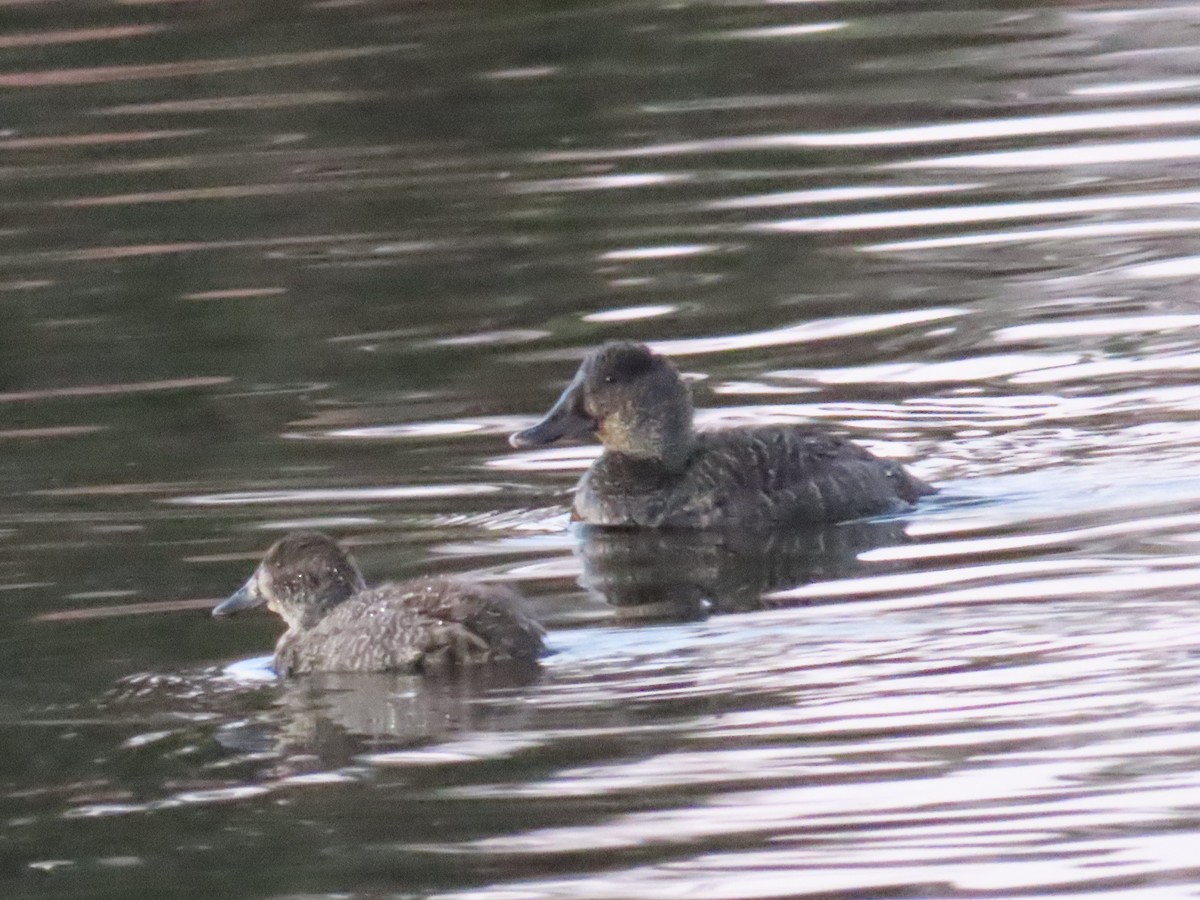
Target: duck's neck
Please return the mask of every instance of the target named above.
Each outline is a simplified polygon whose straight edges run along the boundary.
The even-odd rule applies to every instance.
[[[659,444],[656,458],[667,471],[674,473],[682,472],[693,453],[696,443],[696,437],[691,418],[691,411],[689,407],[686,422],[681,423],[664,435]]]
[[[290,630],[295,631],[302,631],[312,628],[342,601],[338,601],[306,608],[297,621],[290,623]]]
[[[689,402],[653,419],[629,421],[619,416],[605,420],[601,428],[600,435],[606,451],[646,464],[650,464],[674,474],[684,471],[696,445],[696,437],[692,420],[692,409]]]
[[[303,631],[313,627],[338,606],[356,594],[365,590],[365,582],[355,567],[339,567],[319,597],[283,614],[291,631]]]

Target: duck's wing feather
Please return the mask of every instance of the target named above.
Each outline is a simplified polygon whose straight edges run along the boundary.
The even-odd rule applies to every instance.
[[[690,515],[713,520],[705,524],[718,524],[723,520],[753,525],[832,522],[900,510],[935,489],[909,473],[897,462],[881,459],[848,439],[816,429],[781,426],[706,432],[699,435],[699,449],[676,496],[682,499],[670,513],[672,518],[686,519]]]
[[[413,604],[424,618],[442,623],[447,630],[443,636],[432,630],[424,648],[422,667],[508,659],[534,661],[544,653],[544,630],[526,611],[521,596],[509,586],[497,584],[481,584],[450,578],[428,578],[409,583],[415,586]]]

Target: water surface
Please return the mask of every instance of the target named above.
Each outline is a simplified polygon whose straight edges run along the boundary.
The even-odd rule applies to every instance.
[[[215,3],[9,4],[0,45],[0,182],[0,625],[0,879],[5,897],[451,898],[1178,897],[1200,893],[1195,852],[1198,804],[1200,460],[1200,306],[1198,3],[1186,2],[625,2],[538,4],[339,2],[253,6]],[[704,425],[819,421],[909,465],[943,492],[909,516],[772,537],[632,538],[566,530],[570,488],[596,449],[511,450],[504,439],[548,407],[588,347],[611,337],[642,338],[672,356],[693,382]],[[517,583],[550,629],[555,652],[538,677],[509,673],[427,682],[400,676],[272,681],[262,660],[279,630],[269,617],[214,623],[206,610],[241,583],[271,540],[295,527],[321,527],[351,546],[372,581],[438,571]]]

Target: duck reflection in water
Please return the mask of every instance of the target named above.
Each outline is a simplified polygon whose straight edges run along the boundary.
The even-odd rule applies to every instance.
[[[430,577],[367,589],[355,561],[331,538],[316,532],[293,532],[275,543],[245,585],[213,610],[213,616],[225,616],[263,605],[284,619],[289,628],[277,642],[273,664],[278,675],[290,675],[314,672],[424,672],[507,660],[533,664],[544,651],[542,628],[523,610],[520,597],[507,586],[477,584],[456,579]]]
[[[515,448],[542,446],[564,438],[598,438],[605,450],[580,481],[574,497],[574,517],[588,524],[648,528],[693,528],[730,527],[764,529],[838,522],[904,510],[935,489],[906,471],[899,463],[878,458],[850,440],[810,426],[764,426],[696,432],[690,391],[671,362],[638,342],[612,341],[591,352],[554,406],[540,422],[510,437]]]
[[[527,700],[529,686],[539,678],[536,666],[512,663],[504,665],[463,669],[456,678],[424,678],[419,675],[395,673],[317,673],[305,678],[286,679],[271,690],[269,707],[247,715],[244,698],[236,715],[232,714],[214,736],[221,745],[236,752],[270,755],[275,773],[292,774],[335,769],[361,762],[360,754],[388,752],[421,747],[432,741],[454,740],[458,735],[469,736],[476,745],[471,750],[486,754],[488,742],[528,729],[532,712]]]
[[[576,551],[584,564],[580,585],[612,606],[618,618],[629,620],[697,620],[714,613],[744,612],[781,605],[763,597],[769,592],[813,582],[853,577],[865,568],[858,556],[869,549],[909,542],[903,521],[891,520],[853,522],[773,532],[730,530],[637,529],[581,526]]]

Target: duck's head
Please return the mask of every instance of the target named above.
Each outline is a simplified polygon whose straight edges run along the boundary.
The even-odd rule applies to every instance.
[[[690,391],[671,362],[639,342],[612,341],[590,352],[563,393],[540,423],[510,436],[510,443],[517,448],[539,447],[564,438],[584,438],[595,435],[607,450],[637,458],[657,460],[672,470],[682,467],[691,450],[694,439]]]
[[[273,545],[253,574],[240,589],[212,610],[214,616],[223,617],[264,605],[284,619],[291,629],[305,629],[315,624],[330,610],[365,587],[363,579],[353,559],[332,539],[322,533],[306,531],[288,534]]]

